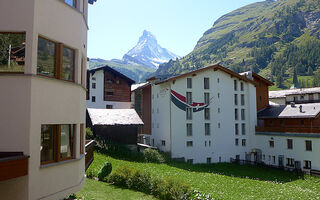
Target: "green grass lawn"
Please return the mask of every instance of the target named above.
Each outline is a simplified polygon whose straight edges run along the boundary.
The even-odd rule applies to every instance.
[[[150,200],[155,199],[153,196],[147,195],[143,193],[130,190],[126,189],[118,188],[107,183],[97,181],[90,179],[86,179],[84,186],[81,191],[77,193],[77,196],[80,197],[85,200]]]
[[[127,160],[115,158],[96,152],[94,161],[88,170],[87,174],[91,173],[96,177],[99,170],[107,160],[113,164],[113,170],[120,166],[128,166],[150,172],[152,176],[160,178],[170,177],[181,181],[188,184],[193,188],[205,193],[211,194],[214,198],[221,199],[320,199],[320,178],[312,177],[307,175],[303,176],[299,176],[296,174],[287,172],[280,170],[254,166],[239,165],[233,164],[223,163],[207,165],[208,164],[194,165],[190,165],[183,163],[174,163],[158,164],[152,163],[134,162]]]

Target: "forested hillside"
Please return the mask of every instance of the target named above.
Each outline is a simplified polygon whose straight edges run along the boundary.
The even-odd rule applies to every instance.
[[[320,86],[320,0],[267,0],[267,1],[251,4],[236,10],[219,18],[210,29],[204,33],[191,53],[179,60],[172,60],[165,64],[161,65],[155,74],[160,75],[171,74],[169,75],[179,74],[215,63],[219,63],[237,72],[252,70],[276,83],[277,88],[285,88],[290,86],[294,80],[299,81],[302,86]],[[308,78],[296,79],[292,76],[303,76]],[[303,81],[309,79],[308,83]]]

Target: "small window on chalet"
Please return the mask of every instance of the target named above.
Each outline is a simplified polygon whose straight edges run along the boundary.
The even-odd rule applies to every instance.
[[[113,105],[106,105],[106,109],[113,109]]]
[[[234,80],[234,90],[237,91],[237,80]]]
[[[244,91],[244,85],[242,81],[240,84],[240,87],[241,91]]]
[[[312,141],[311,140],[307,140],[305,141],[306,151],[312,151]]]
[[[92,77],[92,81],[93,79],[95,82],[96,78],[97,77]]]
[[[165,140],[161,140],[161,145],[164,146],[166,145],[166,141]]]
[[[92,89],[96,89],[96,83],[92,83]]]
[[[204,89],[209,89],[209,78],[204,78]]]
[[[92,96],[92,102],[96,102],[96,97],[94,96]]]
[[[25,58],[25,33],[0,33],[0,73],[3,72],[15,72],[22,73],[24,72]]]
[[[269,146],[270,148],[274,148],[274,141],[270,140],[269,142]]]
[[[106,83],[112,84],[113,82],[114,84],[114,80],[110,79],[107,79]]]

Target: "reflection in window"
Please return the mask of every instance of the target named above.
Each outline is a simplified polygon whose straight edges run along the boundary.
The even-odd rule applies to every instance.
[[[0,33],[0,72],[24,72],[25,58],[25,34],[23,33]]]
[[[70,125],[61,125],[61,130],[60,134],[61,134],[60,140],[61,138],[60,152],[60,157],[61,159],[70,158],[72,155],[72,141],[73,135],[72,126]]]
[[[52,161],[54,161],[54,138],[55,126],[53,125],[42,125],[41,128],[41,145],[40,149],[41,155],[41,163],[46,163]]]
[[[39,37],[38,40],[38,51],[37,70],[37,74],[51,77],[55,77],[55,53],[56,47],[55,43],[54,43],[50,41]]]
[[[75,8],[76,8],[76,0],[64,0],[66,4],[67,4]]]
[[[63,56],[62,73],[62,79],[72,81],[74,80],[74,62],[75,58],[74,57],[75,55],[74,50],[71,49],[66,47],[63,47]]]

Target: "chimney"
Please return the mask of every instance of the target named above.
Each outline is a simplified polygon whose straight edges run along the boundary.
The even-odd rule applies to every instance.
[[[302,112],[302,105],[300,105],[299,107],[301,114]]]
[[[295,102],[290,102],[292,108],[296,107],[295,106]]]

